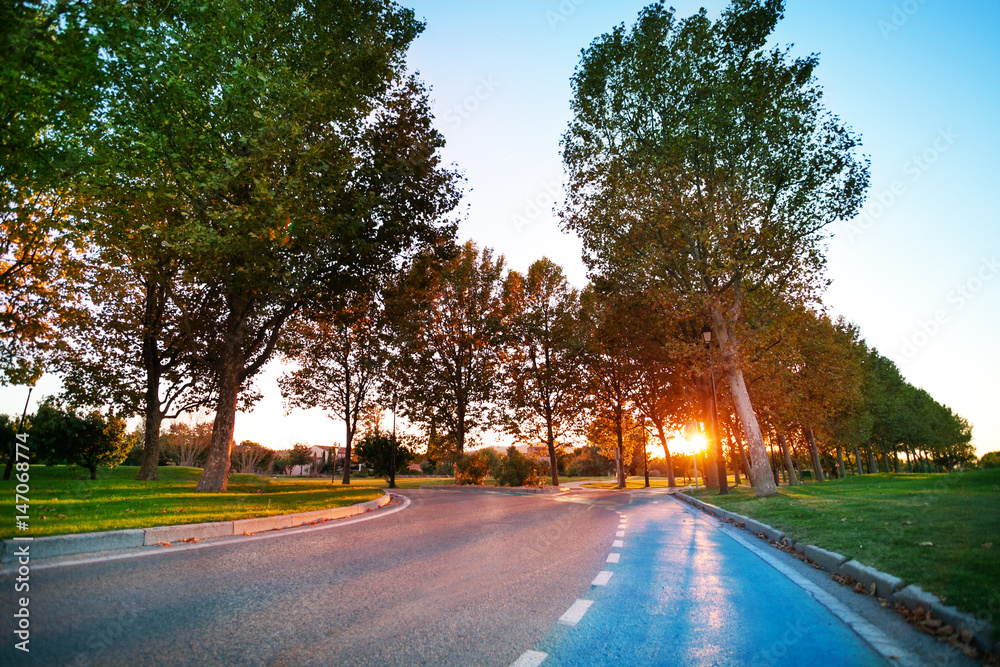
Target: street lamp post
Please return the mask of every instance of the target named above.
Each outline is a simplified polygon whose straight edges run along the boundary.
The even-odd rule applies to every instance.
[[[710,373],[712,393],[713,409],[713,433],[717,450],[717,465],[720,484],[719,495],[726,495],[729,493],[724,453],[718,429],[717,399],[711,350],[712,329],[706,325],[701,332],[705,343],[706,355],[708,360]]]
[[[9,480],[15,463],[17,451],[17,438],[11,444],[11,450],[4,470],[3,479],[5,481]],[[30,403],[30,397],[33,391],[34,385],[28,387],[28,393],[24,409],[17,434],[23,434],[27,411]]]

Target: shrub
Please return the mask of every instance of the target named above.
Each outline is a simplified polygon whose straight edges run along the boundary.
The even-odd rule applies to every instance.
[[[472,452],[474,453],[463,455],[454,465],[454,475],[457,484],[464,485],[482,485],[484,480],[489,473],[489,465],[485,457],[480,452]]]
[[[979,461],[979,467],[984,468],[995,468],[1000,467],[1000,451],[994,451],[984,454]]]
[[[440,475],[450,476],[454,475],[455,467],[453,463],[449,461],[440,461],[435,468],[435,474]]]
[[[392,472],[392,456],[393,444],[392,439],[389,435],[380,433],[369,433],[361,440],[356,449],[357,459],[376,476],[382,477],[389,482]],[[395,470],[397,474],[404,471],[415,457],[414,453],[405,445],[397,441],[395,445]]]
[[[500,486],[535,486],[540,483],[535,462],[529,459],[519,452],[515,447],[511,446],[504,457],[500,460],[498,474],[494,476]]]
[[[429,460],[425,460],[420,462],[420,466],[422,474],[426,475],[430,475],[434,473],[435,467],[433,463]]]

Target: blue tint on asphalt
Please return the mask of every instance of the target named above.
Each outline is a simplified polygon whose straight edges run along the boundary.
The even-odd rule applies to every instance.
[[[663,498],[658,502],[636,498],[624,512],[628,517],[623,549],[608,549],[621,552],[620,563],[606,563],[604,568],[614,573],[606,587],[594,587],[583,597],[596,601],[576,627],[557,626],[536,648],[549,654],[543,665],[812,665],[835,666],[886,665],[885,661],[845,624],[794,583],[722,531],[696,519],[672,499]]]

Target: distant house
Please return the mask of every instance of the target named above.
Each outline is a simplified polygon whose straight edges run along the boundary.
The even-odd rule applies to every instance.
[[[313,462],[304,466],[297,465],[292,467],[291,475],[300,475],[319,476],[321,471],[330,460],[336,459],[338,469],[342,469],[345,456],[345,448],[337,446],[327,446],[315,445],[310,447],[310,455],[312,456]],[[352,464],[352,469],[359,470],[363,467],[361,464]]]

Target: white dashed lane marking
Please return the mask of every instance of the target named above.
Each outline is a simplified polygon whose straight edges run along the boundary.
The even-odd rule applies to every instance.
[[[574,626],[579,623],[583,616],[593,603],[593,600],[578,599],[574,603],[557,621],[562,624]]]
[[[543,663],[548,656],[548,653],[530,650],[522,654],[510,667],[537,667]]]
[[[592,586],[605,586],[609,581],[613,573],[604,569],[603,571],[599,572],[598,574],[592,582]]]
[[[621,538],[625,536],[625,532],[621,530],[620,530],[616,532],[616,537]]]
[[[613,549],[614,548],[622,548],[624,544],[623,540],[614,540],[612,544]]]
[[[620,558],[621,553],[615,552],[608,555],[606,562],[611,563],[618,563]]]

